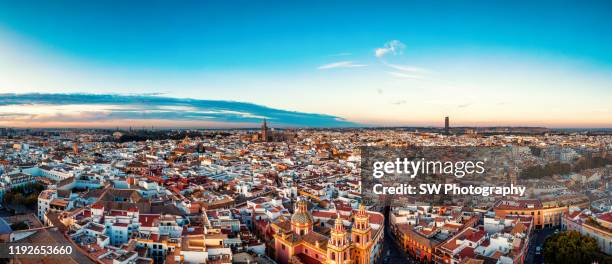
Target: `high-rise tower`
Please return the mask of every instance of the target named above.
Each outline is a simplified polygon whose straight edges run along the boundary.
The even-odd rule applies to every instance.
[[[445,133],[448,134],[449,134],[450,127],[449,122],[449,116],[446,116],[445,119]]]

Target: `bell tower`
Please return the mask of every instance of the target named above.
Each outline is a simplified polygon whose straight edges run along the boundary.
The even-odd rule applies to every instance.
[[[268,142],[269,136],[270,136],[269,133],[266,119],[264,119],[263,122],[261,129],[261,138],[262,142]]]
[[[328,242],[327,251],[327,256],[328,262],[326,263],[332,264],[351,263],[350,250],[350,245],[348,240],[348,236],[347,232],[344,227],[343,221],[338,213],[334,227],[331,231],[331,235]]]
[[[370,262],[371,236],[371,228],[369,224],[369,216],[366,211],[365,206],[361,204],[357,213],[355,214],[353,226],[351,232],[351,238],[353,245],[353,250],[352,255],[354,260],[356,264],[364,264]]]

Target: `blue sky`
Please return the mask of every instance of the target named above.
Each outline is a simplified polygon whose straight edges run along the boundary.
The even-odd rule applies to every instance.
[[[60,0],[56,1],[0,1],[0,93],[61,93],[129,94],[160,93],[167,97],[238,101],[291,111],[325,114],[368,125],[440,125],[443,115],[450,115],[456,125],[521,125],[611,127],[612,114],[609,104],[612,98],[612,33],[612,3],[608,1],[295,1],[93,1]]]

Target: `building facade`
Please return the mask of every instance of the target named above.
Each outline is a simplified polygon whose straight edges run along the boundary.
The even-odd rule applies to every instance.
[[[281,219],[271,225],[274,232],[274,256],[276,261],[283,264],[290,263],[350,263],[359,264],[372,263],[372,259],[379,256],[380,247],[383,231],[383,225],[374,225],[369,222],[373,214],[378,214],[378,219],[383,218],[382,214],[367,211],[363,205],[353,214],[351,221],[346,221],[340,214],[336,215],[334,223],[327,237],[321,231],[322,225],[316,222],[307,208],[308,202],[304,200],[299,200],[296,206],[295,212],[289,221]],[[345,227],[345,222],[350,222],[350,230]]]

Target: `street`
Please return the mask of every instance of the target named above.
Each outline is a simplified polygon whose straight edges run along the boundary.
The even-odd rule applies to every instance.
[[[383,246],[382,263],[387,263],[391,264],[398,263],[402,263],[417,264],[418,261],[411,259],[402,249],[396,242],[395,236],[391,231],[389,222],[388,211],[383,211],[383,214],[385,214],[385,236]]]
[[[545,229],[533,231],[530,242],[527,255],[525,259],[525,263],[531,263],[538,264],[543,263],[543,257],[542,255],[543,245],[546,238],[553,234],[556,228],[545,228]],[[540,254],[536,255],[536,246],[541,248]]]

